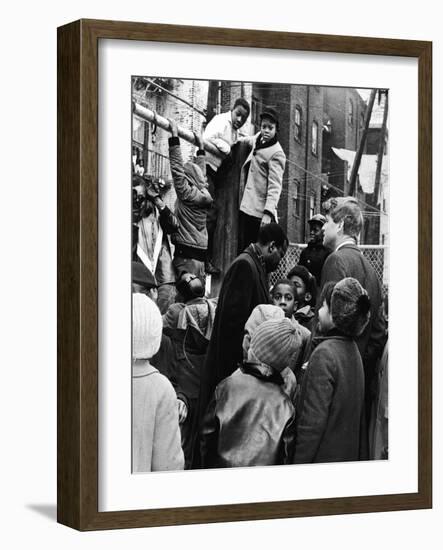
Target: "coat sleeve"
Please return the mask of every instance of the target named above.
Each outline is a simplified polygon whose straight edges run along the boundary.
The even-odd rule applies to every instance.
[[[365,365],[371,365],[373,370],[375,371],[377,361],[381,358],[387,339],[386,323],[383,311],[383,305],[381,297],[381,290],[379,291],[380,299],[380,305],[377,311],[372,313],[373,317],[370,335],[363,359]]]
[[[320,291],[322,290],[325,284],[331,281],[333,282],[337,282],[341,280],[347,276],[347,273],[345,267],[338,254],[330,254],[327,258],[323,266],[321,276],[321,280]]]
[[[197,153],[195,162],[199,167],[205,177],[206,177],[206,156],[204,150],[198,150]]]
[[[219,429],[220,427],[216,412],[216,391],[209,404],[205,414],[201,431],[200,442],[201,463],[203,468],[216,467],[216,462],[218,441]]]
[[[162,388],[162,394],[157,406],[155,418],[153,447],[152,450],[152,471],[181,470],[184,468],[184,458],[181,446],[181,438],[178,417],[178,411],[177,398],[174,390],[168,380],[162,376],[161,386]]]
[[[166,234],[171,234],[176,232],[179,228],[179,223],[176,217],[168,207],[169,206],[165,206],[160,212],[159,217],[159,222],[162,229]]]
[[[205,129],[203,137],[205,141],[207,141],[216,147],[220,152],[222,158],[230,154],[231,148],[231,144],[227,142],[224,138],[226,131],[226,119],[215,116],[208,124]]]
[[[282,189],[282,183],[284,171],[285,170],[286,158],[283,152],[279,151],[270,159],[268,177],[267,196],[264,210],[272,214],[272,213],[276,211]]]
[[[222,321],[225,330],[231,339],[232,347],[240,348],[243,340],[244,327],[252,310],[254,288],[257,283],[254,279],[254,274],[248,260],[239,260],[232,265],[229,275],[230,283],[224,297],[223,304],[224,315]],[[241,355],[237,358],[241,360]]]
[[[280,464],[290,464],[292,460],[294,453],[295,431],[295,411],[294,414],[288,421],[284,429],[282,434],[281,445],[279,453],[280,454],[278,462]]]
[[[171,172],[173,179],[175,189],[177,196],[181,201],[205,207],[209,206],[212,202],[212,197],[207,189],[200,189],[196,186],[189,183],[185,176],[182,157],[180,147],[173,138],[170,138],[169,155]]]
[[[300,399],[300,406],[299,419],[297,423],[296,441],[294,459],[294,463],[310,463],[314,460],[327,425],[329,410],[334,391],[333,359],[325,349],[317,348],[312,355],[303,380],[303,387]]]

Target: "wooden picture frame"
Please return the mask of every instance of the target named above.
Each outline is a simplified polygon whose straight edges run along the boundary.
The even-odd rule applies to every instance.
[[[431,42],[342,36],[320,35],[93,20],[80,20],[58,28],[58,432],[58,522],[80,530],[123,528],[278,518],[428,508],[432,507],[432,319],[432,188],[432,46]],[[110,512],[98,512],[98,184],[98,39],[114,39],[247,47],[411,57],[418,59],[419,120],[418,211],[419,318],[418,353],[418,491],[414,493],[288,501]]]

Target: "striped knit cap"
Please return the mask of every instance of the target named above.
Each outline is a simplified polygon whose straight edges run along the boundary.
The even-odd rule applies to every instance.
[[[271,320],[263,322],[254,332],[252,336],[250,347],[256,357],[259,361],[268,365],[280,372],[292,363],[293,357],[300,348],[302,341],[300,333],[289,319],[285,318],[280,320]]]
[[[244,332],[243,346],[244,356],[245,360],[247,357],[252,335],[257,328],[259,326],[265,321],[273,319],[280,319],[284,318],[284,312],[280,307],[269,304],[260,304],[255,307],[252,312],[245,325]]]

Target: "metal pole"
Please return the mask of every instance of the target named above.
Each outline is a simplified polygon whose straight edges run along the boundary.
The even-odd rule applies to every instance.
[[[375,178],[374,193],[374,197],[377,205],[378,203],[378,197],[380,185],[381,170],[382,166],[384,150],[385,146],[385,139],[387,122],[388,110],[388,89],[385,92],[385,103],[384,108],[382,125],[380,133],[380,138],[378,151],[376,173]]]
[[[351,196],[355,196],[357,191],[356,181],[365,144],[367,136],[368,130],[373,108],[375,98],[377,89],[373,89],[371,92],[366,113],[363,133],[361,137],[359,146],[355,156],[350,178],[349,192]]]
[[[184,99],[173,93],[165,88],[159,84],[148,78],[145,79],[152,85],[163,91],[179,101],[180,101],[188,106],[205,118],[206,118],[206,113],[193,106],[193,105]]]
[[[133,113],[146,121],[154,124],[166,131],[170,131],[170,124],[168,120],[155,112],[134,102],[133,105]],[[195,139],[194,134],[192,131],[179,127],[178,132],[179,136],[186,141],[195,145]],[[212,144],[206,141],[204,141],[205,150],[215,155],[220,157],[220,151]]]

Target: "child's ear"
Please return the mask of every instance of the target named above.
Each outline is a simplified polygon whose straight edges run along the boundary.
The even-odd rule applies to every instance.
[[[307,304],[308,303],[312,300],[312,296],[311,293],[307,292],[306,291],[304,300]]]

